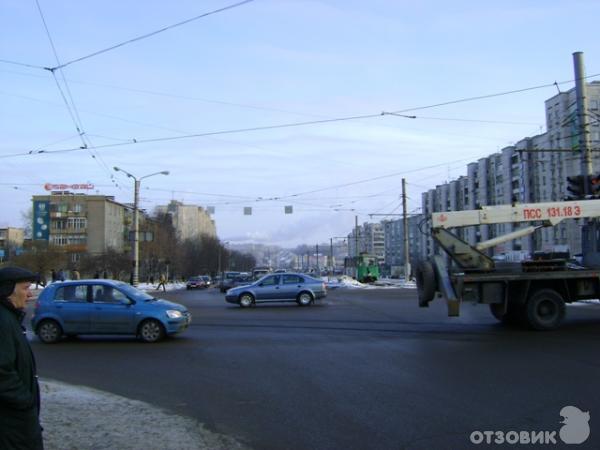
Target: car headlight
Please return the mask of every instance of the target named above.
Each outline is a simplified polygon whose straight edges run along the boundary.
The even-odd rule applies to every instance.
[[[183,315],[181,311],[175,310],[167,310],[166,312],[167,316],[171,319],[175,319],[183,317]]]

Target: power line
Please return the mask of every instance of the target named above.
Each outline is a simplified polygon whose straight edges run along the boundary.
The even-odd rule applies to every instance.
[[[107,52],[134,42],[139,41],[158,34],[173,28],[178,27],[199,19],[235,8],[254,1],[255,0],[245,0],[240,2],[202,14],[180,22],[167,26],[155,31],[128,40],[112,46],[70,61],[52,68],[54,70],[63,68],[67,66]]]
[[[200,97],[186,96],[164,92],[118,86],[109,84],[89,82],[77,80],[69,80],[70,83],[74,83],[107,88],[129,92],[137,93],[170,98],[202,102],[242,108],[283,113],[301,116],[320,118],[327,118],[325,116],[318,114],[293,111],[277,108],[272,108],[263,106],[246,104],[204,98]],[[534,125],[538,127],[539,123],[527,122],[502,121],[467,119],[418,116],[408,116],[391,112],[384,112],[383,115],[390,115],[399,116],[407,118],[414,118],[431,120],[472,122],[497,124],[520,125]],[[12,73],[26,76],[41,77],[36,75],[8,71]]]
[[[54,79],[72,120],[83,144],[83,148],[87,149],[92,157],[107,173],[110,179],[114,182],[114,178],[112,173],[100,155],[93,150],[93,145],[89,138],[85,138],[82,122],[78,112],[72,95],[62,69],[59,68],[68,97],[69,97],[70,103],[67,99],[56,76],[56,69],[48,69],[51,73]],[[37,7],[39,13],[57,64],[60,64],[59,57],[40,5],[39,0],[35,0]],[[117,183],[115,183],[117,187],[119,187]]]
[[[194,138],[218,135],[270,130],[311,125],[379,117],[386,114],[399,115],[403,116],[401,112],[430,108],[449,104],[476,100],[498,96],[512,94],[555,85],[555,83],[499,93],[460,99],[448,102],[397,111],[392,113],[384,112],[377,114],[373,114],[335,118],[318,120],[257,127],[244,128],[202,133],[197,133],[178,136],[165,137],[146,139],[132,139],[128,142],[101,145],[94,148],[98,149],[145,143],[152,143]],[[6,155],[0,156],[0,158],[29,155],[39,153],[62,153],[78,151],[82,148],[70,148],[69,149],[30,151],[25,153]],[[594,74],[584,78],[590,78],[600,76],[600,74]],[[413,118],[413,116],[404,116],[408,118]],[[569,83],[565,81],[559,84]]]
[[[29,64],[10,60],[0,59],[0,63],[15,65],[25,67],[39,69],[46,70],[47,68],[46,67]]]
[[[497,124],[516,125],[539,126],[539,123],[525,122],[506,121],[486,120],[474,119],[452,118],[435,117],[419,116],[415,116],[415,118],[429,120],[448,121],[467,122],[482,123]]]
[[[298,122],[258,127],[244,128],[211,132],[191,134],[179,136],[175,136],[145,139],[131,139],[130,142],[99,145],[94,148],[99,149],[117,147],[128,145],[163,142],[186,139],[226,134],[230,134],[278,129],[337,122],[377,117],[381,117],[381,113],[358,116],[353,116],[302,122]],[[68,149],[31,151],[24,153],[9,155],[2,155],[0,158],[5,158],[9,156],[23,156],[32,154],[43,153],[47,154],[72,152],[82,150],[82,148],[70,148]]]
[[[554,82],[550,84],[546,84],[525,88],[497,93],[459,99],[435,104],[425,106],[417,107],[394,111],[395,114],[443,106],[465,102],[473,101],[496,97],[520,93],[544,88],[553,87],[559,84],[564,84],[571,83],[576,80],[570,79],[572,80],[558,82]],[[595,74],[584,77],[583,79],[594,78],[600,76],[600,73]]]

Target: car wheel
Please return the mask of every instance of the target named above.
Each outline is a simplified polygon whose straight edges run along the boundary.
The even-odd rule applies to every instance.
[[[48,344],[57,342],[61,337],[63,333],[60,325],[56,321],[52,320],[44,320],[38,325],[36,333],[41,341]]]
[[[310,305],[313,301],[313,296],[308,292],[302,292],[297,296],[297,301],[300,306],[306,306]]]
[[[249,307],[253,305],[255,300],[253,296],[252,295],[248,293],[243,293],[239,298],[239,305],[243,308]]]
[[[152,319],[147,320],[143,321],[139,328],[139,336],[143,342],[152,343],[159,341],[164,338],[165,332],[163,326],[159,321]]]

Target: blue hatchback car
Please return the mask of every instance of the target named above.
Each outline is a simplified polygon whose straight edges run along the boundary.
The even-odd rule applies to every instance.
[[[43,290],[36,301],[34,313],[31,322],[32,328],[41,341],[47,343],[57,342],[63,335],[72,336],[83,334],[130,334],[135,335],[145,342],[156,342],[169,335],[184,331],[191,323],[191,316],[185,306],[165,300],[158,299],[125,283],[116,280],[95,279],[60,282],[51,284]]]

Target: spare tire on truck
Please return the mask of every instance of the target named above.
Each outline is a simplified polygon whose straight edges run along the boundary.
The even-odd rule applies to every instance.
[[[437,288],[437,284],[434,269],[432,263],[429,261],[420,261],[417,265],[415,275],[418,292],[419,306],[423,307],[427,307],[429,302],[434,298]]]

